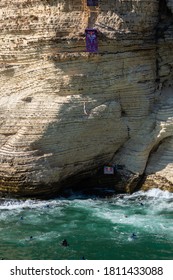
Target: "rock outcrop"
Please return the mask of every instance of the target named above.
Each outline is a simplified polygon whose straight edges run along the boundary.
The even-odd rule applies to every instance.
[[[1,0],[0,7],[0,72],[0,190],[2,194],[6,194],[26,196],[47,196],[56,194],[60,189],[95,175],[98,169],[105,164],[121,164],[125,166],[117,189],[124,191],[132,191],[142,179],[144,189],[154,186],[163,186],[172,191],[173,178],[172,173],[173,163],[172,159],[173,147],[173,47],[173,0],[115,0],[99,1],[99,7],[87,7],[85,0]],[[98,29],[99,52],[94,54],[86,52],[84,31],[88,27]]]

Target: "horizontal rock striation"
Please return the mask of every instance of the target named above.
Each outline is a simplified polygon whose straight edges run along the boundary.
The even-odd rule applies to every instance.
[[[26,196],[48,196],[57,194],[60,189],[72,185],[97,174],[97,170],[105,164],[121,164],[125,166],[122,172],[120,183],[116,182],[115,187],[120,191],[132,191],[140,181],[136,178],[142,178],[144,188],[154,186],[152,176],[167,180],[169,187],[172,183],[171,171],[172,165],[172,94],[173,30],[172,1],[142,0],[105,1],[99,0],[99,7],[87,7],[85,0],[17,0],[11,1],[1,0],[0,7],[0,114],[0,190],[2,194]],[[94,54],[86,52],[84,32],[86,28],[94,28],[98,29],[99,52]]]

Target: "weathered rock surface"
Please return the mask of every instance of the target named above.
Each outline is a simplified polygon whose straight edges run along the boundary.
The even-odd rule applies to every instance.
[[[121,164],[125,166],[121,174],[122,179],[116,187],[121,191],[132,191],[143,176],[143,188],[156,186],[166,187],[172,191],[173,178],[172,174],[173,162],[172,158],[173,150],[173,47],[173,0],[126,0],[108,1],[99,0],[99,8],[87,7],[85,0],[16,0],[12,1],[1,0],[0,7],[0,156],[0,193],[9,193],[15,195],[40,196],[56,194],[60,188],[69,185],[96,174],[98,168],[106,164]],[[99,36],[99,52],[95,54],[90,54],[85,51],[85,41],[84,32],[86,27],[97,28]]]

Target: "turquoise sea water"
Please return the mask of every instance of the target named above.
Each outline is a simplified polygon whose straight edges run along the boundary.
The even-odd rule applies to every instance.
[[[78,194],[74,194],[67,198],[60,198],[49,200],[27,200],[5,199],[0,199],[0,258],[5,259],[22,260],[26,259],[33,260],[79,260],[83,258],[90,260],[94,260],[153,259],[173,259],[173,194],[156,189],[153,189],[145,193],[140,191],[130,195],[114,195],[110,197],[85,196]],[[63,247],[61,243],[63,239],[67,239],[69,246]],[[131,238],[133,232],[137,237]]]

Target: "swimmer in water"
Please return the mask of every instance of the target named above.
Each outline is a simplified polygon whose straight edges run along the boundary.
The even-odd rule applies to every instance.
[[[134,232],[131,236],[132,239],[136,239],[137,237],[137,236]]]
[[[66,239],[64,239],[61,244],[63,244],[61,245],[65,247],[69,246],[69,245]]]

